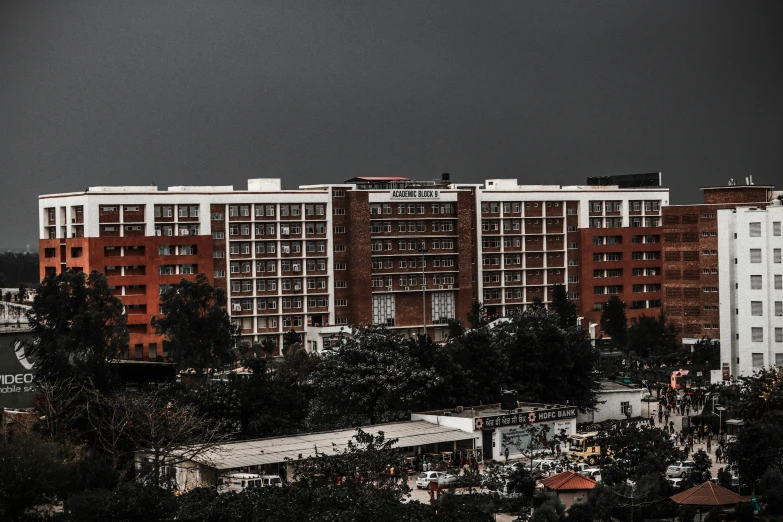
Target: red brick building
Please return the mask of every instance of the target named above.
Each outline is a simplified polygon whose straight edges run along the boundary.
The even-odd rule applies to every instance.
[[[691,344],[703,337],[719,340],[720,322],[719,312],[718,237],[717,210],[751,205],[764,208],[769,202],[773,185],[729,185],[702,188],[704,195],[704,203],[695,205],[679,205],[665,207],[663,211],[663,260],[664,264],[663,285],[663,296],[664,312],[668,321],[676,325],[680,331],[680,337],[685,344]]]
[[[614,292],[629,302],[632,313],[654,313],[660,302],[660,210],[668,204],[668,190],[660,188],[658,174],[640,181],[638,176],[605,178],[586,186],[521,186],[514,180],[487,180],[484,186],[452,183],[447,175],[437,181],[416,181],[405,178],[356,177],[342,184],[304,186],[297,190],[280,190],[280,180],[250,179],[247,190],[219,187],[94,187],[82,193],[46,195],[39,197],[41,275],[71,269],[106,273],[113,292],[125,302],[131,328],[131,355],[140,359],[164,354],[165,346],[150,328],[150,318],[159,311],[159,294],[170,285],[203,271],[228,294],[228,311],[247,341],[275,340],[279,344],[285,331],[302,332],[311,351],[328,346],[351,325],[382,325],[410,336],[423,328],[438,342],[445,338],[449,318],[465,321],[473,301],[483,301],[489,314],[500,316],[522,309],[537,299],[550,303],[553,285],[565,284],[586,319],[594,322],[601,312],[593,309]]]

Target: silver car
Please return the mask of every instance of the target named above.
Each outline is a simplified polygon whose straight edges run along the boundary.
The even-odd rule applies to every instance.
[[[427,471],[419,474],[416,480],[416,487],[420,489],[424,489],[428,488],[430,483],[433,482],[438,483],[441,476],[446,475],[442,472],[434,471]]]
[[[669,477],[675,477],[682,478],[689,475],[692,471],[695,465],[692,460],[688,460],[684,461],[677,461],[667,467],[666,476]]]

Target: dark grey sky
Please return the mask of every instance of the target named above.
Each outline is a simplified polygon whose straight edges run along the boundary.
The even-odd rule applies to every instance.
[[[37,194],[82,190],[90,185],[135,184],[230,184],[244,189],[248,177],[282,177],[284,188],[314,182],[339,182],[356,175],[400,175],[430,179],[448,170],[457,181],[477,182],[489,177],[517,177],[521,182],[577,184],[589,175],[661,171],[675,203],[700,202],[699,186],[753,174],[755,181],[781,184],[783,2],[723,1],[442,1],[343,2],[339,1],[54,1],[4,0],[0,5],[0,218],[3,224],[0,248],[37,247]]]

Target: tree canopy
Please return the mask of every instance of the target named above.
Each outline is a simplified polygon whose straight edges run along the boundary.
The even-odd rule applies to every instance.
[[[357,329],[334,353],[325,354],[312,375],[314,396],[311,406],[311,420],[315,425],[341,427],[378,423],[406,418],[413,407],[422,403],[428,389],[437,385],[440,379],[436,371],[421,366],[411,354],[409,347],[391,332],[384,330]]]
[[[596,407],[599,384],[594,373],[597,355],[585,331],[576,325],[566,328],[561,327],[560,316],[543,308],[532,307],[521,314],[514,315],[506,322],[495,327],[492,332],[493,343],[502,351],[507,362],[505,378],[507,388],[517,390],[521,399],[529,401],[576,405],[582,412]]]
[[[677,339],[678,331],[674,325],[667,323],[664,314],[656,318],[643,315],[632,320],[631,325],[628,329],[628,345],[639,357],[664,356],[676,351],[680,348]]]
[[[625,311],[626,304],[613,294],[603,308],[600,321],[601,329],[606,334],[611,337],[612,346],[616,347],[625,348],[627,344],[627,319]]]
[[[567,289],[565,285],[560,284],[553,287],[552,302],[549,308],[560,317],[562,328],[568,328],[576,325],[578,317],[578,312],[576,304],[568,297]]]
[[[182,280],[171,288],[161,296],[160,315],[152,316],[151,323],[156,332],[167,337],[169,344],[169,353],[180,369],[193,369],[200,373],[209,368],[221,367],[233,361],[235,341],[234,328],[224,307],[226,300],[225,291],[210,284],[206,275],[202,273],[196,276],[195,281]]]
[[[80,382],[88,382],[100,389],[106,389],[114,385],[108,361],[118,357],[127,352],[129,339],[126,316],[121,301],[111,293],[106,277],[95,270],[88,276],[81,272],[69,271],[55,276],[49,276],[44,279],[28,313],[28,319],[33,335],[32,341],[23,343],[25,353],[33,357],[36,377],[39,381],[52,381],[75,379]]]

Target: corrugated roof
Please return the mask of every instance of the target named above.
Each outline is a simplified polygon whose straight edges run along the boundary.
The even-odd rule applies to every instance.
[[[710,481],[701,484],[674,495],[669,498],[680,505],[701,506],[725,506],[734,505],[741,502],[747,502],[748,500],[728,489]]]
[[[565,490],[587,490],[595,488],[596,481],[593,479],[572,471],[567,471],[542,480],[542,483],[549,489],[562,491]]]
[[[355,429],[305,434],[224,444],[195,460],[220,470],[283,462],[287,459],[296,459],[313,456],[316,448],[320,451],[329,454],[343,450],[356,433]],[[386,439],[398,439],[395,447],[417,446],[458,440],[471,439],[473,435],[458,429],[442,426],[423,421],[407,421],[381,425],[362,427],[363,431],[374,434],[383,431]]]

